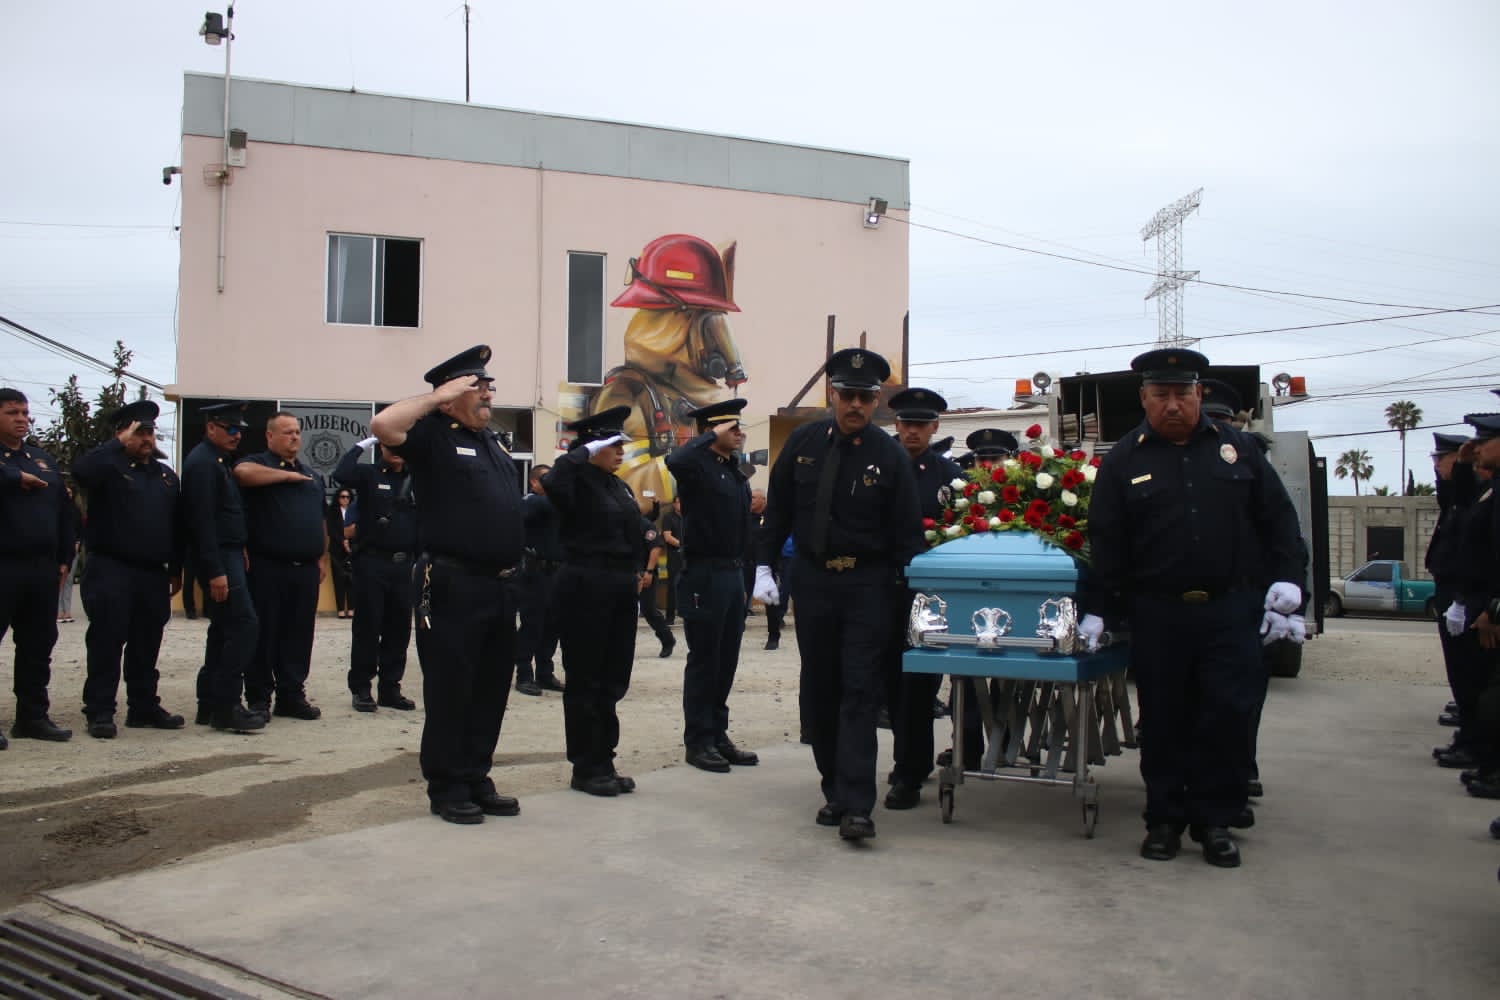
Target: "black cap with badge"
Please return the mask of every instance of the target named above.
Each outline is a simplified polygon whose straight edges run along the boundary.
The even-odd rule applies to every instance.
[[[454,379],[467,376],[491,382],[495,381],[484,367],[493,355],[489,346],[480,344],[466,350],[430,369],[422,378],[436,388]]]
[[[1476,441],[1486,441],[1500,437],[1500,413],[1474,413],[1464,415],[1463,421],[1476,429]]]
[[[834,353],[825,364],[825,371],[835,389],[878,391],[891,372],[890,365],[883,356],[864,348],[847,348]]]
[[[1199,352],[1183,348],[1159,348],[1139,355],[1131,360],[1131,369],[1141,374],[1143,383],[1193,384],[1199,382],[1200,372],[1210,366],[1208,359]]]
[[[139,432],[151,432],[155,430],[155,422],[160,412],[159,404],[151,400],[143,399],[129,403],[115,411],[109,418],[112,426],[117,431],[122,430],[134,422],[140,422]]]
[[[624,424],[631,411],[630,407],[621,405],[588,416],[567,424],[566,429],[576,432],[576,439],[569,444],[570,451],[594,441],[603,440],[619,435],[624,437]]]
[[[976,457],[983,458],[1004,457],[1014,454],[1019,448],[1018,439],[1011,432],[1000,429],[986,428],[969,433],[965,441],[966,445]]]
[[[205,421],[232,428],[237,427],[242,428],[246,427],[244,412],[248,404],[240,401],[229,401],[200,407],[198,411]]]
[[[939,394],[927,388],[910,387],[892,396],[887,405],[894,413],[897,420],[916,423],[924,423],[938,420],[941,413],[948,408],[947,401]]]
[[[1434,449],[1430,457],[1437,458],[1449,454],[1457,453],[1469,439],[1465,435],[1448,434],[1433,432]]]
[[[1242,408],[1240,398],[1236,390],[1227,383],[1217,379],[1202,379],[1203,394],[1201,408],[1203,412],[1211,417],[1232,421]]]
[[[687,416],[695,420],[700,433],[717,424],[739,421],[741,413],[749,402],[744,398],[731,398],[689,411]]]

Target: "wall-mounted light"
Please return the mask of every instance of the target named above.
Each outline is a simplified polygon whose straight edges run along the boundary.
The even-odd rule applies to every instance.
[[[179,175],[182,171],[180,166],[172,165],[162,167],[162,184],[169,186],[172,182],[173,175]]]
[[[888,200],[871,197],[867,203],[863,224],[865,228],[873,229],[877,228],[882,218],[886,214],[888,207]]]

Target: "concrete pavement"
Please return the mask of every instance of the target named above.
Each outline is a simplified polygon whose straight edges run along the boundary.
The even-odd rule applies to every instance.
[[[1260,743],[1267,797],[1241,841],[1245,867],[1230,872],[1207,866],[1191,843],[1171,864],[1138,858],[1144,796],[1133,751],[1096,771],[1104,792],[1098,837],[1084,839],[1077,804],[1068,789],[970,782],[959,788],[954,825],[940,824],[932,785],[913,812],[876,811],[878,839],[856,848],[811,821],[821,799],[807,748],[780,746],[762,752],[762,765],[717,776],[682,766],[639,775],[639,793],[607,801],[565,791],[527,797],[522,816],[462,829],[433,819],[414,820],[61,890],[51,897],[118,944],[108,925],[138,931],[208,960],[209,973],[244,988],[234,965],[316,994],[343,997],[886,997],[945,994],[1068,997],[1450,997],[1490,995],[1500,975],[1494,932],[1500,907],[1500,845],[1485,832],[1500,803],[1469,799],[1451,772],[1434,768],[1426,749],[1448,735],[1432,723],[1447,694],[1442,688],[1300,679],[1274,682]]]

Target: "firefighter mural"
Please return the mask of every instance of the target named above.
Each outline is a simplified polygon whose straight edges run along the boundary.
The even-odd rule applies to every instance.
[[[726,314],[739,311],[733,300],[734,242],[721,252],[701,237],[673,233],[653,239],[630,264],[629,284],[610,306],[635,310],[624,334],[624,364],[606,372],[602,384],[582,408],[590,415],[622,404],[629,407],[625,461],[619,473],[639,497],[652,493],[665,504],[673,495],[673,482],[664,465],[670,449],[697,436],[695,425],[686,415],[694,409],[732,397],[747,378]]]

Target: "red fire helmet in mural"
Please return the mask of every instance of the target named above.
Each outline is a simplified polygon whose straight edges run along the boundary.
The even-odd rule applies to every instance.
[[[659,237],[646,245],[639,258],[631,258],[631,283],[610,305],[615,307],[647,309],[699,308],[739,312],[732,299],[723,261],[715,248],[703,239],[686,234],[672,234]]]

